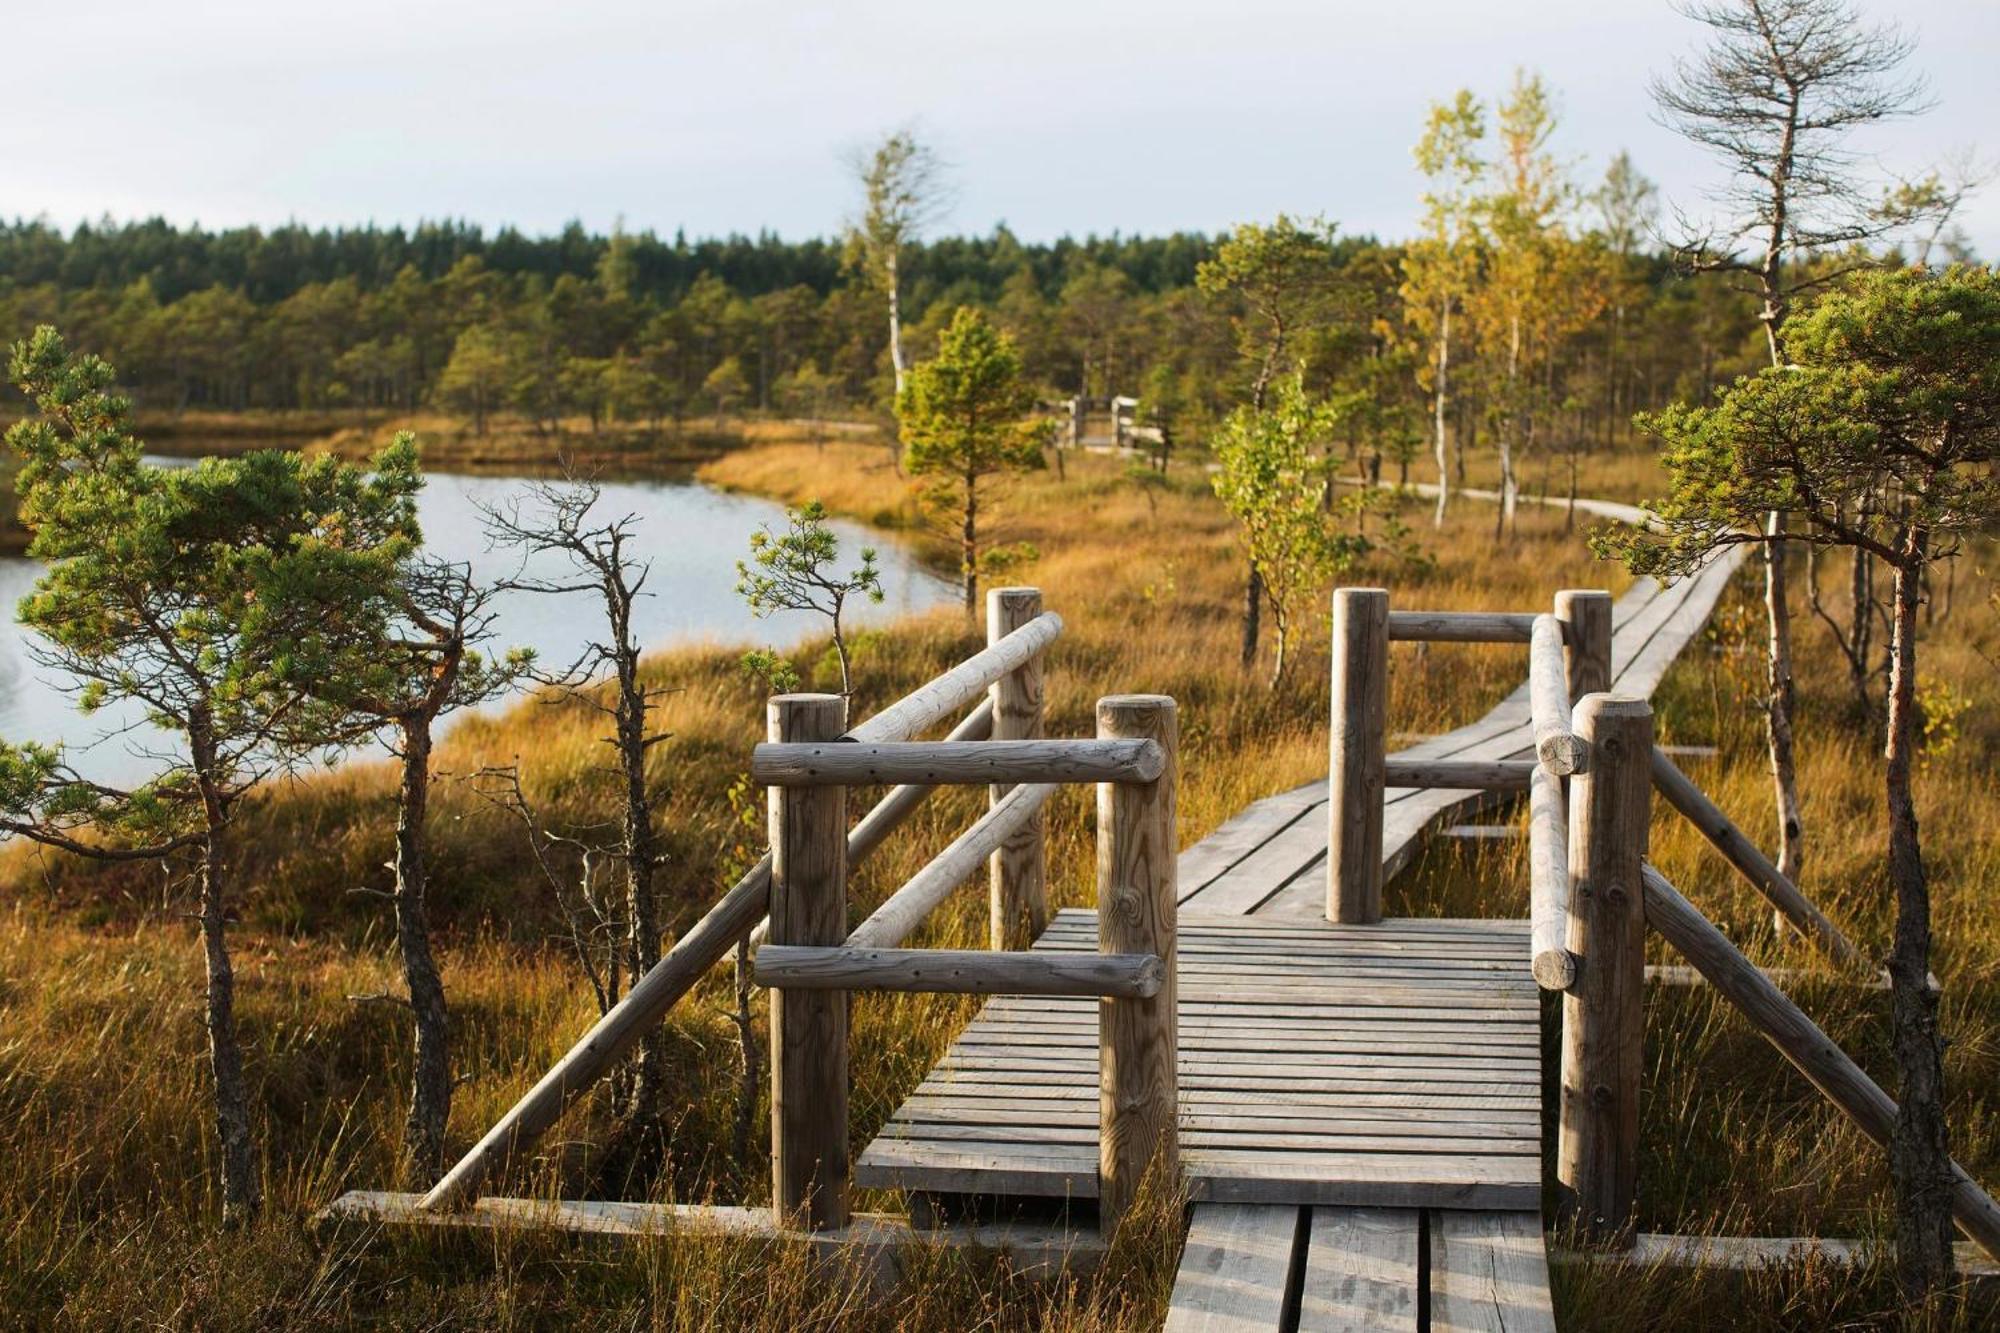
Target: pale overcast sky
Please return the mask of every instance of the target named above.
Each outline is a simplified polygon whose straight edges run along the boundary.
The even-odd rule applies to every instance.
[[[852,203],[841,154],[887,127],[912,120],[953,161],[960,194],[943,230],[983,233],[1003,219],[1023,236],[1218,228],[1282,211],[1328,214],[1347,231],[1406,236],[1420,188],[1408,154],[1427,103],[1462,85],[1492,96],[1520,65],[1541,70],[1560,95],[1560,146],[1587,180],[1622,146],[1674,201],[1697,205],[1719,169],[1650,121],[1645,81],[1699,36],[1664,0],[1399,0],[1363,6],[1331,0],[1014,1],[977,7],[947,0],[672,1],[356,0],[306,5],[282,0],[0,0],[0,36],[10,111],[0,121],[0,216],[154,216],[207,224],[404,222],[450,216],[547,232],[569,221],[699,235],[770,228],[790,238],[834,231]],[[1899,20],[1920,40],[1913,67],[1929,77],[1938,105],[1923,118],[1871,132],[1865,147],[1886,167],[1913,172],[1952,149],[1978,143],[2000,159],[2000,4],[1990,0],[1868,0],[1870,13]],[[1983,256],[2000,255],[2000,187],[1975,204],[1965,224]]]

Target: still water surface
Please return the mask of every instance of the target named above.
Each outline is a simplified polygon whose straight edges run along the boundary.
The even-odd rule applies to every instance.
[[[735,562],[747,554],[749,536],[759,525],[782,523],[783,507],[767,500],[722,492],[692,481],[604,482],[597,512],[605,518],[636,515],[637,556],[652,563],[635,630],[648,649],[704,641],[787,645],[825,623],[814,617],[785,612],[760,621],[735,595]],[[125,784],[139,780],[159,766],[148,754],[167,742],[136,710],[117,716],[109,708],[87,719],[76,711],[61,675],[33,661],[31,635],[13,622],[13,610],[41,573],[39,561],[0,556],[0,738],[65,743],[72,764],[97,781]],[[488,549],[480,509],[520,495],[525,482],[513,477],[431,474],[418,507],[428,550],[448,560],[470,562],[477,577],[513,576],[521,567],[516,553]],[[603,635],[601,604],[590,596],[505,593],[497,601],[493,647],[530,646],[551,667],[572,661],[587,638]],[[876,547],[885,598],[861,616],[877,621],[950,602],[956,591],[895,541],[854,523],[835,522],[844,563],[856,559],[862,544]],[[561,577],[568,568],[558,555],[531,564],[527,573]]]

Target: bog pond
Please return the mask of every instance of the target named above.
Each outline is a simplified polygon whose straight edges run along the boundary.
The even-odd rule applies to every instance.
[[[637,617],[639,639],[649,650],[696,642],[788,645],[825,624],[816,617],[785,612],[760,620],[735,593],[736,562],[748,553],[750,534],[762,525],[783,523],[784,509],[773,501],[716,490],[690,479],[603,482],[598,514],[605,518],[634,515],[637,555],[651,566]],[[78,712],[63,675],[35,661],[32,636],[14,622],[14,608],[31,590],[44,567],[28,558],[0,556],[0,738],[63,743],[74,766],[91,779],[123,785],[156,771],[169,738],[146,723],[140,711],[107,709],[87,717]],[[478,576],[489,580],[522,572],[517,554],[488,547],[482,509],[522,495],[528,482],[518,477],[432,473],[419,505],[427,549],[446,560],[469,562]],[[544,595],[509,591],[498,598],[492,647],[530,646],[547,665],[567,665],[586,641],[604,635],[601,605],[588,594]],[[863,544],[876,548],[885,601],[861,610],[860,619],[878,621],[951,602],[957,592],[894,537],[854,523],[836,522],[844,562],[857,559]],[[558,555],[527,566],[530,575],[561,576],[568,569]]]

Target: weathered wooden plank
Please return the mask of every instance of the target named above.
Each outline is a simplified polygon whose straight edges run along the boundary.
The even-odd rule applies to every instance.
[[[1446,612],[1390,611],[1387,618],[1387,636],[1392,641],[1411,641],[1526,644],[1530,642],[1534,616],[1530,614],[1495,612]]]
[[[1411,1333],[1418,1328],[1420,1215],[1416,1209],[1312,1208],[1297,1326],[1299,1333]]]
[[[1430,1301],[1432,1329],[1478,1333],[1556,1333],[1543,1237],[1538,1216],[1532,1212],[1441,1210],[1433,1215],[1430,1242]]]
[[[1160,775],[1164,761],[1160,746],[1146,739],[1088,738],[1084,739],[995,740],[979,742],[924,741],[859,744],[849,740],[792,743],[766,742],[753,747],[750,777],[759,784],[786,788],[910,784],[934,786],[1021,783],[1151,782]]]
[[[858,1212],[844,1228],[815,1232],[783,1228],[767,1208],[614,1201],[554,1201],[541,1199],[485,1197],[454,1213],[439,1213],[423,1207],[419,1194],[351,1190],[335,1200],[312,1219],[317,1224],[415,1225],[497,1231],[520,1229],[565,1232],[576,1236],[624,1239],[656,1237],[671,1232],[726,1235],[804,1244],[851,1276],[858,1259],[898,1277],[906,1255],[945,1245],[1007,1254],[1014,1272],[1051,1273],[1088,1271],[1101,1259],[1105,1243],[1094,1227],[1026,1222],[963,1222],[917,1231],[901,1216]]]
[[[1270,1333],[1287,1325],[1293,1313],[1285,1307],[1290,1277],[1297,1256],[1301,1212],[1297,1207],[1278,1205],[1205,1205],[1195,1210],[1162,1333]]]
[[[784,946],[768,943],[755,957],[755,978],[758,985],[775,989],[888,991],[938,993],[1071,995],[1146,998],[1160,992],[1166,965],[1150,954],[1073,954],[943,950]]]
[[[1316,1151],[1340,1154],[1383,1154],[1406,1153],[1472,1157],[1539,1157],[1539,1145],[1515,1139],[1496,1143],[1476,1134],[1388,1134],[1292,1127],[1292,1131],[1250,1128],[1182,1130],[1181,1143],[1186,1150],[1207,1149],[1230,1152],[1268,1152],[1278,1161],[1281,1154]],[[1095,1145],[1098,1136],[1095,1125],[1055,1125],[1018,1123],[917,1121],[900,1118],[884,1129],[882,1139],[942,1143],[1002,1141],[1027,1145],[1060,1144]]]

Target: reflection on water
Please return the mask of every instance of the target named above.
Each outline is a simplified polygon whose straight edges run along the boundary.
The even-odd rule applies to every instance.
[[[603,517],[638,516],[636,554],[652,565],[636,618],[636,634],[649,647],[701,641],[789,643],[824,623],[811,616],[784,613],[760,622],[735,594],[735,562],[746,553],[753,529],[783,520],[783,508],[767,500],[724,493],[693,482],[605,482],[599,512]],[[167,741],[135,711],[81,716],[55,674],[33,662],[26,632],[12,623],[12,610],[31,589],[42,568],[36,561],[0,557],[0,604],[8,613],[0,629],[0,738],[67,743],[72,764],[97,781],[131,783],[158,766],[145,752],[163,749]],[[482,579],[511,575],[520,568],[515,552],[488,550],[478,506],[498,504],[523,492],[518,478],[432,474],[419,505],[427,549],[447,560],[468,561]],[[600,604],[591,596],[508,593],[497,599],[494,647],[528,646],[553,666],[572,661],[587,638],[603,634]],[[865,618],[882,619],[950,602],[955,591],[893,541],[856,524],[836,523],[844,561],[855,559],[862,544],[875,545],[886,599],[859,612]],[[527,572],[558,576],[567,570],[560,557],[546,557]]]

